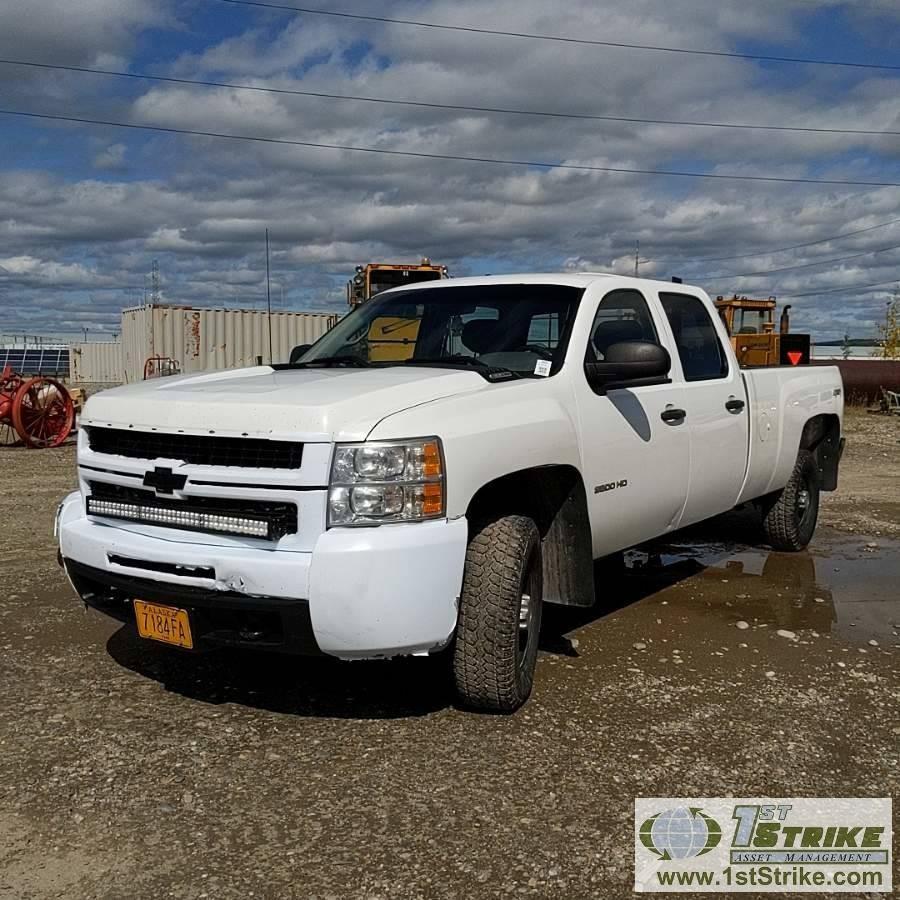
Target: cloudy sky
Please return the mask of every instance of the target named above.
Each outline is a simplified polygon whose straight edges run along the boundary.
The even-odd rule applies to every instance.
[[[841,60],[885,68],[815,65],[641,50],[473,33],[278,10],[217,0],[0,0],[0,58],[268,88],[442,104],[599,116],[881,132],[873,135],[715,128],[442,109],[185,84],[0,64],[0,105],[4,110],[313,143],[554,164],[548,167],[408,157],[196,136],[0,115],[0,333],[113,332],[121,308],[142,302],[153,258],[159,261],[165,302],[256,307],[265,303],[264,228],[271,231],[273,297],[276,308],[343,310],[344,285],[356,264],[372,260],[412,261],[426,254],[458,275],[560,269],[632,272],[639,240],[642,274],[667,278],[674,273],[715,293],[790,296],[797,327],[824,338],[871,335],[900,277],[900,188],[635,175],[562,167],[558,165],[900,184],[900,4],[893,0],[573,0],[561,5],[538,0],[348,0],[322,9],[489,29],[756,55]]]

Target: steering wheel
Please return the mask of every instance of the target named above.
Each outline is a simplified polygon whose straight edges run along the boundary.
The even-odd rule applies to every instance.
[[[526,344],[517,348],[512,352],[530,352],[535,354],[546,360],[552,360],[554,356],[553,351],[544,346],[533,344]]]

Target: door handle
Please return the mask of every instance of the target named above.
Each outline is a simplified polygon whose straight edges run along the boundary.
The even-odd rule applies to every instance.
[[[734,398],[730,398],[725,404],[726,410],[734,414],[740,413],[745,408],[745,401]]]
[[[661,414],[661,419],[668,424],[680,424],[686,417],[686,411],[682,409],[671,408],[669,409],[665,409]]]

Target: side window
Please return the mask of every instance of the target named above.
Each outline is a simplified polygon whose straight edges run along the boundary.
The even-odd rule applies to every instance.
[[[712,320],[703,302],[696,297],[673,293],[660,293],[660,300],[672,329],[686,381],[696,381],[718,379],[728,376],[728,360],[720,341]]]
[[[605,360],[605,353],[611,345],[625,341],[644,341],[658,343],[658,338],[646,300],[638,291],[631,289],[614,290],[605,296],[599,306],[591,330],[591,334],[585,357],[585,362],[601,362]]]

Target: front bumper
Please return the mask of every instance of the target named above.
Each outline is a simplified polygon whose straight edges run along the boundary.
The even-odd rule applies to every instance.
[[[85,565],[63,556],[63,562],[70,581],[85,604],[122,622],[134,626],[135,617],[131,600],[140,599],[188,610],[195,647],[242,646],[308,655],[321,655],[313,633],[307,601],[278,598],[249,597],[233,592],[206,590],[202,588],[165,584],[147,579],[138,579]]]
[[[187,609],[200,644],[238,644],[296,653],[323,653],[344,658],[369,658],[428,652],[447,645],[455,629],[468,532],[465,519],[361,528],[337,528],[321,533],[311,552],[268,549],[252,538],[204,543],[197,535],[147,526],[120,524],[86,517],[79,492],[65,498],[58,517],[59,550],[72,585],[85,603],[123,621],[133,622],[132,599],[146,599]]]

